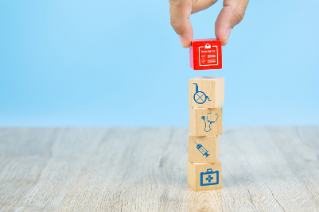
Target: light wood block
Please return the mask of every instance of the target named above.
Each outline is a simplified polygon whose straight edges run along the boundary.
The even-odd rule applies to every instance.
[[[190,130],[192,135],[199,136],[208,136],[221,135],[222,133],[222,108],[216,108],[212,109],[204,108],[192,108],[191,106],[190,111]]]
[[[192,187],[195,191],[200,191],[218,189],[222,188],[222,165],[220,161],[218,161],[215,163],[192,163],[188,161],[188,185]]]
[[[219,154],[219,136],[199,136],[189,135],[188,138],[188,149],[189,155],[188,160],[189,162],[204,163],[214,163],[218,160]]]
[[[222,106],[224,103],[224,92],[225,82],[224,77],[195,77],[197,78],[190,79],[189,82],[189,107],[208,108],[216,108]]]

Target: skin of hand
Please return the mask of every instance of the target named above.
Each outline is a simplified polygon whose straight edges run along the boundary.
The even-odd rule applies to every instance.
[[[193,31],[191,23],[189,18],[191,14],[198,12],[202,10],[206,9],[214,4],[218,0],[169,0],[170,10],[170,22],[175,31],[179,36],[181,44],[185,48],[189,47],[193,38]],[[233,27],[239,23],[243,19],[247,5],[249,0],[224,0],[222,9],[215,23],[215,34],[217,39],[221,40],[222,45],[224,46],[227,44],[230,33]]]

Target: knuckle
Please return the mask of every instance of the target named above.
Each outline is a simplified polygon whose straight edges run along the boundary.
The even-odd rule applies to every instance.
[[[244,18],[246,8],[245,7],[237,6],[234,11],[234,15],[237,20],[240,21]]]

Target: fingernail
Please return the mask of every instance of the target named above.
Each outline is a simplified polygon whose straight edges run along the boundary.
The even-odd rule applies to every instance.
[[[185,43],[184,39],[179,35],[178,34],[180,41],[181,44],[184,48]]]
[[[226,33],[225,38],[226,41],[225,46],[227,44],[231,30],[231,28],[229,28]]]

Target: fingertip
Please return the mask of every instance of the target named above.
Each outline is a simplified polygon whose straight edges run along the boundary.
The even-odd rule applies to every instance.
[[[220,38],[222,45],[222,46],[226,46],[226,45],[228,42],[230,34],[232,29],[230,28],[226,30],[226,33],[225,33],[221,35],[220,34]]]
[[[191,46],[191,42],[186,43],[182,44],[182,47],[185,48],[189,48]]]
[[[215,26],[216,37],[220,40],[221,40],[223,46],[225,46],[228,42],[229,38],[232,28],[236,25],[242,20],[245,13],[245,10],[247,6],[248,2],[248,0],[244,0],[240,1],[229,1],[226,3],[224,1],[224,6],[220,12],[218,16],[216,21]]]
[[[227,44],[227,40],[225,38],[225,33],[223,33],[219,31],[216,29],[215,32],[216,38],[221,41],[222,46],[225,46]]]
[[[188,39],[183,37],[179,35],[180,42],[183,48],[187,48],[190,47],[191,43],[191,40],[193,39]]]
[[[215,35],[218,40],[220,40],[222,45],[225,46],[227,43],[226,36],[227,28],[226,28],[221,24],[219,23],[220,21],[218,17],[215,24]]]
[[[232,29],[227,22],[225,24],[225,20],[220,17],[222,16],[219,16],[216,21],[215,26],[215,32],[216,38],[220,40],[223,46],[225,46],[228,42],[229,37]]]

